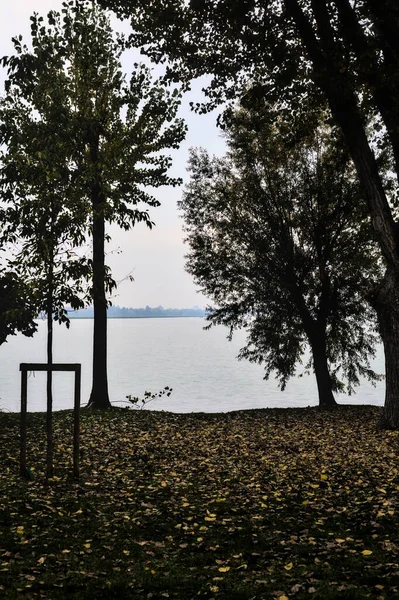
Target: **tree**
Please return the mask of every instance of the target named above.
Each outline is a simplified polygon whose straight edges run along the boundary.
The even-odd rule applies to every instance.
[[[309,93],[321,96],[328,102],[334,121],[340,126],[358,175],[386,265],[385,277],[374,290],[373,301],[378,313],[379,326],[384,346],[386,370],[386,393],[384,411],[380,427],[399,428],[399,351],[397,343],[399,336],[399,231],[395,198],[390,192],[378,159],[378,145],[390,155],[392,166],[399,178],[399,75],[397,67],[399,52],[399,4],[394,0],[303,0],[234,0],[227,2],[216,0],[159,0],[155,2],[142,1],[98,0],[125,17],[131,17],[133,29],[132,43],[145,47],[144,51],[157,62],[172,61],[166,70],[170,80],[182,79],[186,81],[204,74],[212,74],[212,79],[206,91],[210,101],[208,108],[235,97],[245,83],[252,83],[252,95],[264,97],[272,103],[277,99],[294,112]],[[380,132],[367,130],[365,113],[375,115]],[[198,105],[198,110],[207,110],[204,106]]]
[[[192,151],[190,162],[191,179],[181,202],[190,251],[187,257],[187,269],[216,306],[210,309],[207,318],[210,323],[228,325],[231,337],[235,329],[243,327],[248,331],[247,343],[238,356],[265,365],[265,378],[275,371],[283,389],[308,345],[317,382],[320,406],[336,405],[333,391],[347,389],[351,394],[360,374],[372,380],[377,378],[370,368],[368,359],[377,338],[372,328],[374,312],[361,294],[380,275],[375,243],[370,242],[370,223],[360,198],[359,186],[340,135],[328,128],[314,127],[300,131],[292,122],[284,122],[275,111],[263,107],[249,111],[242,108],[236,112],[226,132],[229,151],[224,159],[210,158],[204,150]]]
[[[11,271],[1,270],[0,273],[0,345],[6,342],[8,336],[21,332],[24,336],[32,337],[37,330],[37,326],[34,320],[36,314],[36,310],[31,299],[27,286],[17,277],[16,273]]]
[[[9,266],[30,293],[26,299],[20,299],[20,303],[32,303],[37,315],[41,313],[47,316],[47,474],[50,478],[53,473],[52,396],[53,334],[53,319],[69,326],[65,304],[77,308],[83,307],[86,294],[85,284],[90,274],[90,265],[85,256],[78,256],[73,249],[84,241],[86,222],[83,211],[77,212],[74,200],[70,195],[71,177],[68,165],[71,149],[68,133],[59,128],[59,115],[55,113],[57,102],[63,96],[63,89],[57,80],[60,64],[41,56],[43,62],[34,80],[12,79],[6,80],[6,92],[0,101],[0,139],[2,146],[0,154],[0,188],[3,201],[1,224],[1,243],[12,244],[13,252],[8,261]],[[15,39],[14,44],[19,60],[24,55],[20,39]]]
[[[52,105],[51,121],[53,130],[48,140],[49,146],[59,147],[68,138],[66,170],[69,186],[65,196],[74,207],[71,213],[92,237],[92,294],[94,310],[93,353],[93,381],[89,404],[92,408],[106,408],[110,406],[107,375],[107,304],[106,293],[114,284],[105,263],[104,243],[109,239],[105,231],[105,224],[115,222],[126,231],[138,222],[144,222],[149,228],[153,225],[145,205],[155,207],[160,204],[145,188],[179,184],[180,180],[166,175],[172,160],[162,152],[167,148],[177,148],[185,135],[185,125],[176,115],[180,102],[180,92],[176,89],[169,93],[161,83],[152,81],[150,71],[142,65],[137,64],[129,82],[124,81],[120,60],[125,45],[122,37],[115,38],[107,14],[96,6],[94,2],[74,0],[63,4],[62,14],[52,11],[48,15],[46,27],[43,18],[36,14],[31,18],[33,52],[20,45],[17,56],[4,58],[2,63],[8,67],[10,85],[21,86],[25,98],[33,94],[43,77],[48,78],[47,94]],[[48,62],[55,67],[43,73],[43,65]]]

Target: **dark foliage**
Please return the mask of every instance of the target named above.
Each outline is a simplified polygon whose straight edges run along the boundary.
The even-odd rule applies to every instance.
[[[181,202],[189,246],[187,268],[202,289],[215,303],[207,318],[213,324],[225,324],[232,330],[243,327],[248,331],[248,342],[238,357],[265,364],[266,379],[273,370],[279,378],[282,389],[292,375],[306,348],[310,348],[312,357],[308,366],[313,365],[318,382],[320,404],[333,404],[332,390],[346,390],[351,392],[361,376],[376,378],[368,363],[376,340],[374,315],[364,295],[381,274],[376,244],[372,242],[372,232],[353,168],[338,132],[326,127],[302,124],[302,131],[296,128],[294,121],[284,121],[278,113],[259,103],[257,111],[242,109],[230,116],[230,127],[225,131],[230,153],[223,159],[210,158],[204,150],[193,151],[190,160],[191,179]]]
[[[28,289],[18,278],[16,273],[0,271],[0,345],[4,343],[9,335],[14,335],[19,332],[26,336],[30,337],[35,333],[37,326],[34,320],[37,313]]]

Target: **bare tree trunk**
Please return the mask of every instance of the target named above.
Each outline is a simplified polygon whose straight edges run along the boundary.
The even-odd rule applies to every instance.
[[[106,409],[111,407],[108,391],[107,368],[107,304],[105,290],[105,255],[104,251],[105,223],[103,212],[104,205],[101,200],[98,194],[93,194],[93,297],[94,319],[93,344],[93,375],[92,388],[88,406],[95,409]]]
[[[47,402],[46,423],[47,443],[46,466],[46,474],[47,478],[51,478],[53,475],[53,445],[52,412],[53,404],[52,385],[53,344],[53,319],[52,315],[53,311],[53,263],[53,252],[50,252],[48,271],[48,286],[47,309]]]

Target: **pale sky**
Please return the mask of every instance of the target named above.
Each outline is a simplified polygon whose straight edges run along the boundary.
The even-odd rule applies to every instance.
[[[112,299],[113,304],[135,307],[162,305],[166,308],[182,308],[197,305],[204,307],[208,300],[198,293],[190,275],[184,271],[184,255],[187,249],[183,244],[182,221],[178,214],[177,203],[181,196],[182,188],[161,188],[155,193],[162,206],[151,210],[151,218],[157,225],[151,231],[139,224],[129,232],[123,232],[115,227],[109,230],[112,240],[107,260],[116,281],[121,280],[132,271],[134,282],[125,281],[121,283]],[[187,180],[186,167],[189,147],[200,146],[207,148],[211,153],[222,155],[225,147],[215,123],[217,118],[215,114],[197,116],[189,110],[189,100],[198,101],[201,97],[201,86],[198,81],[193,87],[192,92],[184,98],[180,114],[185,119],[189,129],[186,139],[179,150],[173,153],[174,160],[172,174]],[[14,0],[10,2],[2,0],[0,7],[0,57],[13,53],[12,36],[21,34],[29,45],[30,15],[35,11],[44,16],[51,10],[59,10],[63,0]],[[129,29],[115,20],[115,27],[120,31]],[[0,80],[2,89],[5,73],[0,68]],[[124,66],[129,73],[129,60],[125,59]]]

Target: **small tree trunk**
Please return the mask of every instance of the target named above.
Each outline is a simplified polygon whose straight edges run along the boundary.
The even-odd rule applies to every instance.
[[[103,206],[98,195],[93,193],[93,297],[94,319],[93,344],[93,378],[91,394],[89,400],[88,407],[96,409],[106,409],[111,407],[108,391],[107,368],[107,304],[105,290],[105,255],[104,251],[105,223],[103,212]]]
[[[325,338],[321,336],[320,338],[314,338],[311,340],[311,344],[315,374],[317,383],[319,399],[319,406],[324,407],[333,407],[337,405],[333,394],[331,377],[329,372]]]
[[[388,429],[399,429],[399,282],[393,269],[388,269],[385,274],[383,282],[379,287],[375,295],[374,300],[375,307],[377,311],[381,337],[383,342],[385,357],[386,387],[385,401],[383,413],[378,425],[379,428]]]
[[[53,321],[52,317],[53,305],[53,284],[52,280],[53,276],[53,253],[51,253],[50,259],[50,263],[48,267],[48,287],[47,310],[47,400],[46,423],[47,444],[46,463],[46,474],[47,478],[51,478],[53,475],[53,440],[52,417],[53,400],[52,393],[52,369],[51,369],[53,362]]]

